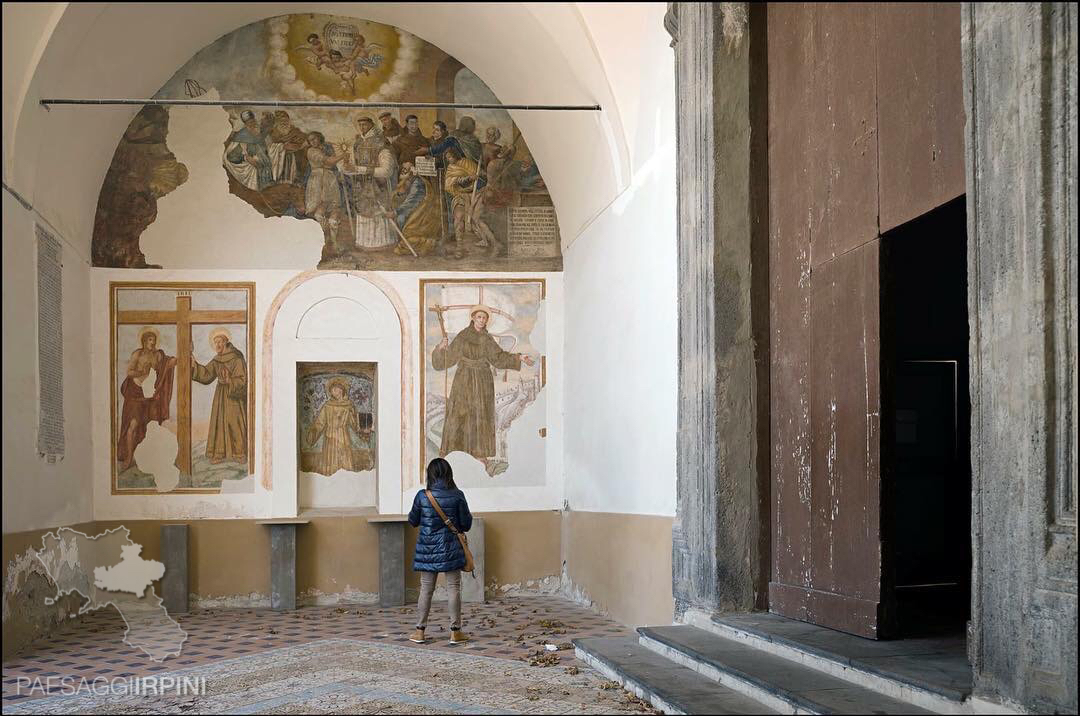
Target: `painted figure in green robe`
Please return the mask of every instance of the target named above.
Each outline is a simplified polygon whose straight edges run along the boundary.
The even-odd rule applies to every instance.
[[[440,451],[440,456],[445,456],[451,452],[462,451],[482,460],[496,455],[494,369],[520,370],[521,363],[531,366],[535,363],[531,356],[504,351],[486,329],[491,310],[485,306],[475,306],[470,310],[471,324],[457,334],[451,343],[445,336],[432,353],[432,365],[437,370],[446,370],[457,365],[447,404]]]
[[[247,374],[244,356],[230,341],[230,336],[227,330],[220,328],[211,332],[210,339],[216,353],[215,357],[204,366],[193,359],[192,377],[194,381],[206,385],[217,382],[213,399],[206,448],[206,457],[215,464],[225,461],[241,463],[247,463],[248,428],[247,423]]]

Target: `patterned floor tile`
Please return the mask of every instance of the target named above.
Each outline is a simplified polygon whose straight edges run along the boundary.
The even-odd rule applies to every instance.
[[[474,658],[489,658],[502,664],[519,665],[526,686],[521,689],[522,712],[531,712],[539,699],[527,687],[547,684],[552,673],[569,674],[588,673],[568,646],[572,638],[596,636],[629,636],[632,631],[571,602],[556,597],[506,598],[482,604],[463,604],[463,623],[472,640],[464,645],[450,645],[444,602],[434,604],[428,627],[429,644],[417,645],[407,640],[416,619],[414,608],[379,608],[368,606],[309,607],[283,613],[266,609],[202,610],[176,619],[189,635],[179,656],[157,664],[140,651],[123,644],[124,622],[112,609],[99,611],[73,622],[3,664],[3,706],[33,702],[35,707],[56,701],[57,696],[47,696],[38,689],[27,695],[24,680],[47,673],[76,678],[102,676],[118,678],[171,674],[181,670],[211,669],[218,677],[237,663],[321,644],[367,643],[370,647],[400,650],[411,659],[445,658],[471,664]],[[282,713],[329,712],[346,703],[346,710],[417,713],[439,708],[424,701],[404,702],[386,694],[385,677],[367,691],[340,689],[287,699],[263,710]],[[542,712],[576,711],[574,702],[545,697]],[[461,674],[463,687],[472,678],[470,673]],[[495,710],[505,710],[509,703],[502,699]],[[479,704],[480,712],[496,707]],[[172,709],[163,701],[161,711]]]

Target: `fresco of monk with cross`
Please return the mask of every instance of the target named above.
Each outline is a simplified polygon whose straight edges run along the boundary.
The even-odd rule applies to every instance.
[[[114,493],[159,491],[220,492],[223,481],[242,479],[253,472],[249,419],[253,406],[253,385],[247,357],[251,353],[253,290],[252,284],[112,284],[114,412]],[[139,462],[137,452],[151,422],[159,424],[175,435],[175,466],[180,473],[179,484],[160,486]]]

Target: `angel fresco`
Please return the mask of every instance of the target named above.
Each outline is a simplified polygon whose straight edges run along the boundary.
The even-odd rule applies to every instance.
[[[342,91],[349,96],[355,95],[355,79],[360,74],[369,75],[369,68],[373,69],[379,66],[383,60],[382,55],[372,54],[372,50],[383,49],[379,43],[368,43],[355,25],[341,25],[330,23],[324,30],[324,36],[338,36],[347,40],[340,43],[340,49],[331,47],[315,32],[308,35],[306,44],[293,48],[295,52],[307,54],[306,60],[320,70],[326,70],[338,76]]]

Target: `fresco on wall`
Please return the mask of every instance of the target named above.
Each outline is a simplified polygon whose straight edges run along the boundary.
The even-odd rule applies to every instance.
[[[421,390],[422,440],[421,465],[438,456],[447,457],[454,453],[466,454],[481,464],[486,474],[496,479],[510,468],[512,461],[508,437],[512,426],[537,401],[546,382],[546,362],[543,332],[540,321],[546,286],[543,280],[435,280],[421,280],[423,366]],[[529,466],[537,475],[544,476],[544,465]]]
[[[375,429],[375,363],[297,363],[298,436],[301,471],[332,477],[339,471],[356,472],[374,469],[377,443]]]
[[[150,268],[139,246],[139,239],[143,231],[157,218],[157,201],[188,180],[188,170],[166,146],[168,130],[168,109],[158,106],[146,106],[139,111],[123,135],[102,185],[95,219],[92,258],[95,266],[119,266],[137,268]]]
[[[556,214],[547,187],[519,130],[505,110],[407,109],[356,109],[226,107],[230,131],[204,136],[199,149],[220,156],[220,182],[206,190],[227,192],[263,217],[286,217],[318,223],[324,238],[319,268],[406,270],[562,270]],[[475,74],[438,48],[401,29],[361,19],[314,14],[274,17],[239,28],[199,52],[156,94],[154,98],[214,97],[330,101],[499,103],[493,93]],[[99,199],[93,242],[95,266],[146,267],[138,237],[155,220],[157,203],[188,178],[185,169],[166,148],[169,115],[194,109],[146,107],[136,116],[117,149]]]
[[[152,283],[110,283],[112,379],[112,485],[114,494],[181,492],[253,492],[254,480],[245,479],[254,472],[254,436],[250,420],[254,403],[254,368],[248,361],[254,350],[253,314],[254,283]]]

